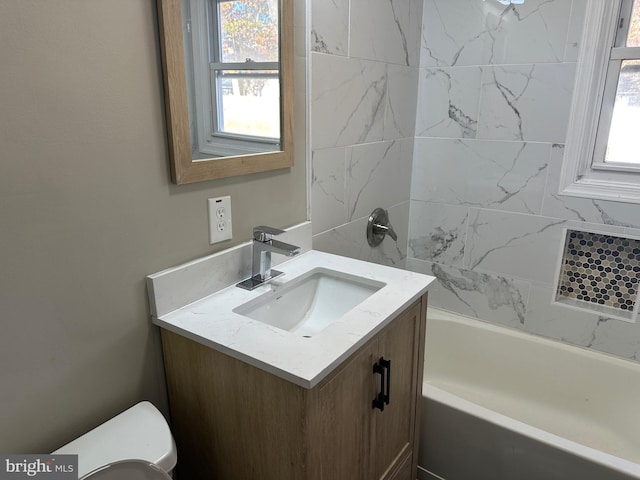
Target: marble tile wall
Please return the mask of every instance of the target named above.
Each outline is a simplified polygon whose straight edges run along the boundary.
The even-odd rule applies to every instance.
[[[413,165],[412,169],[407,260],[407,268],[435,275],[439,280],[430,295],[430,302],[446,309],[627,358],[640,362],[640,325],[552,305],[553,289],[566,228],[609,234],[640,235],[640,205],[558,196],[557,191],[585,2],[581,0],[528,0],[522,5],[503,6],[495,0],[424,0]]]
[[[311,151],[311,214],[314,235],[313,244],[316,249],[399,267],[405,267],[419,71],[423,0],[311,0],[311,83],[310,87]],[[365,240],[366,221],[370,213],[377,207],[388,209],[391,223],[399,236],[397,243],[388,236],[380,246],[372,249]]]

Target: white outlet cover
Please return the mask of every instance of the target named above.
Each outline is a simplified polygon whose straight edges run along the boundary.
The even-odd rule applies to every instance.
[[[208,199],[209,238],[210,244],[232,239],[232,233],[231,199],[230,196],[223,196],[225,197],[211,198]]]

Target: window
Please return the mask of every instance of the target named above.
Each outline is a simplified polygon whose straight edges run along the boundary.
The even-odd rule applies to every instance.
[[[209,101],[193,104],[192,133],[197,136],[197,153],[208,156],[223,156],[276,151],[280,149],[280,103],[278,0],[188,0],[191,13],[191,43],[194,72],[193,87],[196,98],[205,98]]]
[[[588,0],[582,45],[578,60],[577,75],[567,138],[567,148],[561,176],[560,194],[611,200],[640,203],[640,137],[638,129],[640,122],[640,0]]]

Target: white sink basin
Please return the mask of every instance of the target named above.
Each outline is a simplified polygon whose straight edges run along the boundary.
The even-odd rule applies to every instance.
[[[247,244],[166,270],[148,277],[151,306],[154,324],[210,348],[262,369],[304,388],[313,388],[367,342],[389,322],[424,294],[433,278],[409,271],[312,250],[301,254],[277,266],[284,273],[266,286],[250,291],[235,287],[239,271],[245,272],[252,248]]]
[[[315,268],[295,279],[275,287],[270,291],[234,309],[233,312],[304,337],[311,337],[327,327],[381,288],[385,286],[385,283],[323,268]]]

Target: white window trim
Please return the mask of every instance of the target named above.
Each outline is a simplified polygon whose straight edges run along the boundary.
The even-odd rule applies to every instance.
[[[207,15],[207,0],[190,0],[191,12],[198,12],[197,16],[192,13],[191,30],[192,34],[194,65],[194,84],[195,98],[206,99],[206,101],[196,102],[195,111],[197,128],[195,133],[197,136],[199,153],[207,155],[228,156],[269,152],[280,150],[280,139],[258,139],[243,135],[230,135],[222,136],[214,135],[216,121],[213,117],[218,103],[215,98],[215,88],[212,84],[212,68],[209,58],[210,41],[208,23],[211,19]],[[269,67],[280,66],[276,61],[267,65]]]
[[[640,183],[637,179],[638,173],[631,173],[610,168],[605,171],[598,168],[592,168],[593,153],[595,149],[605,87],[607,70],[611,48],[614,44],[622,0],[587,0],[586,14],[583,31],[588,33],[583,35],[577,62],[576,79],[566,142],[566,150],[560,177],[559,195],[563,195],[633,203],[640,203]]]

